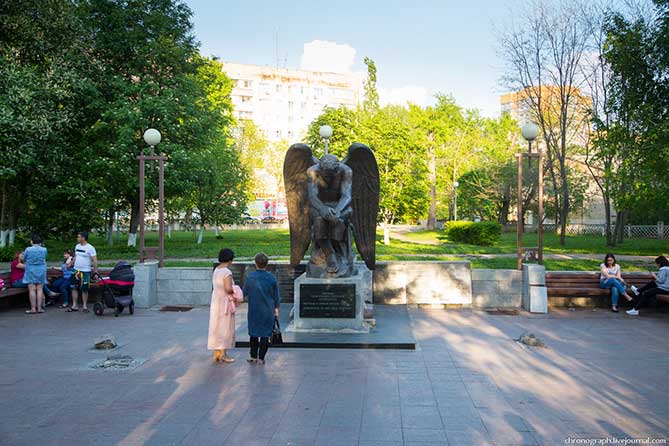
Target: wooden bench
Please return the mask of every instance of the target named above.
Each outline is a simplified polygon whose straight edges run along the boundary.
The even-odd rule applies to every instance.
[[[5,289],[0,291],[0,299],[9,303],[10,307],[21,297],[25,296],[25,300],[27,300],[28,292],[28,288],[13,288],[10,282],[10,272],[0,273],[5,285]]]
[[[600,288],[600,272],[550,271],[545,276],[549,304],[553,306],[606,306],[610,305],[611,290]],[[634,285],[640,288],[654,279],[650,273],[638,273],[626,273],[622,275],[628,286]],[[669,303],[669,293],[657,295],[658,302]],[[618,303],[624,306],[628,302],[621,296]]]
[[[7,301],[9,306],[13,306],[19,303],[24,304],[28,303],[28,288],[15,288],[11,286],[10,279],[10,272],[5,272],[0,274],[5,284],[5,289],[0,291],[0,300]],[[60,268],[49,268],[47,271],[47,280],[51,283],[56,279],[62,277],[62,272]],[[92,278],[90,283],[91,295],[93,295],[97,289],[101,288],[102,284],[94,278]],[[106,276],[110,273],[111,269],[98,269],[101,276]]]

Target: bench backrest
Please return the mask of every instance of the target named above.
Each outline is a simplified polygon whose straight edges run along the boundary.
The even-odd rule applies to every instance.
[[[545,276],[547,287],[572,288],[599,288],[600,276],[600,272],[547,272]],[[645,284],[654,279],[650,273],[624,273],[622,276],[628,284],[639,286]]]

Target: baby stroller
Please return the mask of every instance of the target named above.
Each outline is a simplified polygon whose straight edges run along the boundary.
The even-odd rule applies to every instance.
[[[108,278],[96,275],[103,287],[101,301],[94,304],[94,313],[99,316],[103,316],[105,307],[114,309],[116,318],[123,312],[124,308],[128,307],[130,314],[134,314],[134,309],[133,292],[135,277],[132,267],[128,262],[120,261],[115,266],[110,273]]]

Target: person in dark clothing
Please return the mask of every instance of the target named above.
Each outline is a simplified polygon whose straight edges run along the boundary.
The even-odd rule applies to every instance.
[[[669,294],[669,261],[665,256],[660,256],[655,259],[655,262],[659,270],[657,274],[653,273],[655,280],[650,282],[641,288],[638,289],[632,285],[631,290],[636,296],[633,301],[633,308],[627,311],[626,314],[635,316],[639,314],[639,308],[645,306],[655,300],[656,295],[661,294]]]
[[[268,264],[268,257],[263,253],[258,253],[255,258],[256,271],[249,274],[244,284],[243,293],[248,301],[248,330],[250,338],[250,355],[247,362],[265,364],[265,358],[269,345],[269,338],[272,333],[275,318],[278,317],[280,302],[278,283],[274,275],[265,270]]]

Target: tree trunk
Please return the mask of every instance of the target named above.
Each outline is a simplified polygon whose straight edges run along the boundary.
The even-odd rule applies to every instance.
[[[202,244],[204,232],[204,223],[201,223],[199,233],[198,232],[197,245]]]
[[[135,197],[130,200],[131,208],[131,215],[129,228],[128,241],[127,246],[135,247],[137,245],[136,240],[137,236],[137,232],[139,224],[139,200]]]
[[[8,215],[8,239],[7,246],[14,246],[15,241],[16,229],[16,223],[18,219],[18,211],[16,208],[15,203],[11,203]]]
[[[610,202],[606,193],[603,198],[605,211],[605,230],[606,240],[607,246],[615,246],[615,241],[612,236],[611,227],[611,209]]]
[[[434,147],[430,147],[428,151],[429,185],[429,193],[430,201],[427,225],[427,229],[432,230],[436,228],[437,197],[436,186],[437,177],[436,170],[436,156]]]
[[[569,194],[568,185],[565,179],[562,185],[562,201],[560,209],[560,244],[564,247],[566,240],[566,227],[568,222],[569,210]]]
[[[623,243],[624,237],[624,229],[625,223],[624,221],[626,216],[627,210],[619,210],[617,213],[616,226],[615,235],[615,239],[617,243]]]
[[[502,200],[502,204],[498,215],[498,222],[503,226],[507,225],[508,223],[508,217],[510,205],[510,200],[506,197]]]
[[[110,208],[108,211],[107,226],[106,231],[107,243],[109,247],[113,246],[114,240],[114,209]]]
[[[120,219],[117,211],[115,214],[116,235],[116,242],[119,243],[120,243],[121,235],[120,223]]]
[[[383,223],[384,239],[384,245],[389,246],[390,244],[390,229],[389,225],[387,221],[384,221]]]
[[[2,183],[2,199],[0,209],[0,248],[4,248],[7,244],[7,228],[5,224],[6,218],[6,208],[7,200],[6,183],[4,180]]]

